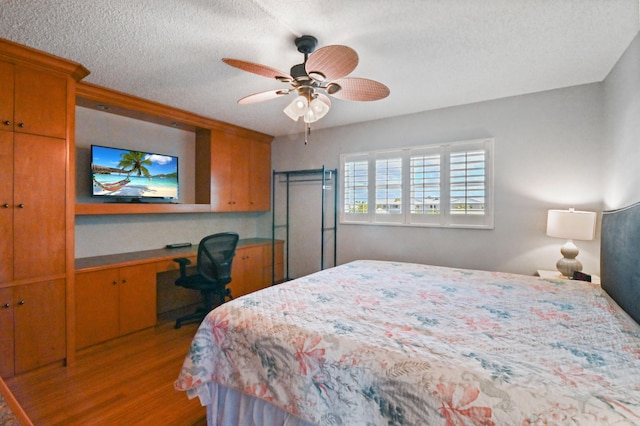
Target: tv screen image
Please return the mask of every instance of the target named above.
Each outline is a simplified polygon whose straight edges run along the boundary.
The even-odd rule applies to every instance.
[[[152,153],[142,151],[91,145],[92,195],[126,201],[135,201],[144,199],[157,200],[177,200],[179,187],[178,180],[178,158],[174,156]]]

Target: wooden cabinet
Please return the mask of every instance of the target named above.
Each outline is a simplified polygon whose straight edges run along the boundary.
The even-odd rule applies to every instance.
[[[244,247],[236,249],[236,255],[233,262],[232,271],[232,281],[229,286],[234,298],[262,289],[266,286],[263,280],[263,260],[264,250],[262,246],[257,245],[253,246]]]
[[[66,185],[65,176],[66,142],[61,139],[32,135],[7,132],[0,132],[0,216],[2,220],[0,227],[3,237],[0,243],[0,282],[61,274],[65,274],[66,242]]]
[[[0,62],[0,102],[0,128],[17,132],[50,136],[60,138],[66,138],[67,108],[67,78],[63,75],[59,75],[43,69],[38,69],[4,62]]]
[[[271,206],[271,178],[272,174],[271,163],[271,145],[269,143],[255,141],[250,144],[249,155],[249,166],[250,170],[249,181],[250,207],[250,211],[269,211]]]
[[[272,284],[272,246],[271,242],[261,242],[254,245],[248,245],[244,247],[238,247],[234,260],[232,272],[232,280],[230,287],[234,298],[268,287]],[[282,281],[284,277],[283,268],[283,251],[284,243],[280,239],[275,245],[275,276],[276,282]]]
[[[269,143],[259,140],[255,140],[239,135],[220,132],[213,132],[211,138],[211,210],[219,212],[246,211],[268,211],[270,207],[271,181],[271,148]]]
[[[0,235],[3,235],[0,239],[0,282],[10,281],[13,277],[13,231],[14,227],[13,222],[14,205],[13,200],[13,133],[0,131]]]
[[[64,274],[66,269],[66,179],[66,142],[62,139],[24,134],[15,134],[14,145],[14,197],[13,201],[14,239],[14,279],[19,279]]]
[[[60,274],[65,274],[66,265],[66,161],[67,149],[65,140],[51,137],[1,131],[0,137],[0,227],[3,237],[0,246],[0,282]]]
[[[20,373],[63,359],[66,351],[65,326],[65,279],[59,279],[10,287],[0,288],[0,366],[0,375],[5,377]]]
[[[68,126],[73,123],[75,83],[89,73],[80,65],[0,38],[0,234],[0,306],[1,324],[0,339],[2,343],[0,369],[5,376],[20,373],[62,359],[71,352],[67,346],[69,329],[66,319],[66,307],[73,290],[73,215],[72,204],[74,183],[70,172],[74,166],[73,135]]]
[[[66,139],[67,119],[67,76],[50,72],[44,69],[38,69],[4,62],[0,62],[0,74],[4,81],[0,87],[0,98],[4,104],[0,110],[0,121],[2,128],[16,132],[43,135]]]
[[[154,326],[156,322],[156,266],[153,262],[139,265],[106,269],[89,272],[81,272],[76,274],[76,298],[75,302],[76,316],[76,342],[77,348],[82,348],[142,329]]]
[[[14,362],[15,358],[14,353],[14,305],[13,288],[8,287],[6,288],[0,288],[0,376],[5,377],[12,376],[14,372]]]

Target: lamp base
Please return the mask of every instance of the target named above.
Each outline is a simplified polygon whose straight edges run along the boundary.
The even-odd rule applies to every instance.
[[[556,266],[559,272],[565,277],[572,278],[574,271],[582,271],[582,265],[580,261],[574,258],[579,254],[579,250],[571,240],[570,240],[561,248],[561,252],[564,257],[556,262]]]

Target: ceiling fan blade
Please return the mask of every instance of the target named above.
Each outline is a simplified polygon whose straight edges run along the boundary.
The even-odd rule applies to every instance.
[[[361,78],[343,78],[332,82],[327,85],[327,92],[338,99],[353,101],[373,101],[385,98],[391,93],[388,87],[381,83],[373,80]],[[334,92],[335,88],[330,87],[335,84],[339,85],[341,89]]]
[[[330,45],[319,49],[312,53],[308,58],[305,65],[305,69],[308,75],[317,80],[322,81],[330,81],[344,77],[353,71],[358,64],[359,59],[357,53],[352,49],[346,46],[338,45]]]
[[[222,61],[229,65],[242,70],[269,78],[274,78],[281,81],[292,81],[292,78],[286,73],[273,68],[267,66],[245,61],[234,59],[227,58],[223,58]]]
[[[282,90],[274,90],[262,92],[257,93],[246,96],[238,100],[238,104],[252,104],[274,99],[280,96],[289,94],[292,89],[286,89]]]

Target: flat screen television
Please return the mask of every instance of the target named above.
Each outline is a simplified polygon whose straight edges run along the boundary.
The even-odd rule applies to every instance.
[[[178,200],[179,191],[178,158],[174,156],[120,148],[92,145],[91,154],[92,196],[115,202],[122,202],[165,201]]]

